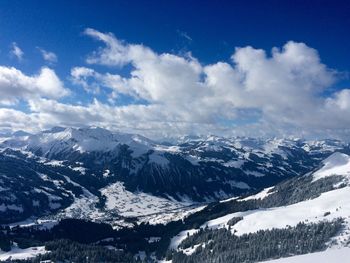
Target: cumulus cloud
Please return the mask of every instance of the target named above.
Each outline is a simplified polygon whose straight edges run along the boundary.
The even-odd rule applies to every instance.
[[[119,65],[121,66],[126,64],[131,61],[126,55],[128,46],[123,44],[123,43],[115,38],[112,33],[106,34],[102,33],[96,30],[88,28],[83,32],[87,35],[97,40],[102,41],[106,44],[106,48],[101,48],[91,54],[87,59],[87,63],[91,64],[96,63],[107,65]]]
[[[65,92],[51,93],[52,90],[67,91],[52,70],[44,68],[40,74],[35,76],[27,76],[15,69],[2,67],[16,76],[17,81],[9,81],[10,77],[3,77],[0,69],[0,89],[5,90],[3,100],[13,101],[18,95],[9,95],[11,90],[29,101],[30,112],[20,118],[31,120],[33,127],[49,127],[55,125],[77,126],[86,125],[94,125],[116,130],[141,133],[147,136],[156,137],[176,136],[193,133],[204,134],[276,136],[302,136],[335,137],[348,135],[350,124],[350,89],[345,89],[334,92],[333,86],[337,79],[337,72],[323,64],[317,51],[303,43],[290,41],[280,48],[272,48],[270,52],[249,46],[235,49],[229,61],[220,61],[207,65],[203,64],[189,53],[184,55],[178,55],[167,53],[158,53],[145,45],[127,43],[118,39],[111,33],[102,33],[93,29],[86,29],[83,33],[104,44],[86,56],[87,66],[72,67],[69,79],[75,84],[82,87],[92,99],[91,103],[83,105],[66,104],[58,101],[54,94],[64,94]],[[128,105],[116,106],[92,98],[102,90],[108,94],[111,101],[121,95],[132,98]],[[101,72],[96,69],[95,64],[107,66],[108,71]],[[29,93],[25,87],[30,87],[40,96],[33,98]],[[12,89],[3,87],[11,87],[13,84],[16,88]]]
[[[219,62],[209,65],[203,65],[197,60],[191,56],[180,56],[166,53],[158,54],[149,48],[142,45],[124,43],[116,38],[112,33],[106,34],[88,28],[86,34],[106,44],[88,56],[87,63],[121,67],[120,66],[130,63],[133,67],[128,78],[117,74],[102,74],[90,69],[84,68],[84,74],[74,74],[82,69],[75,68],[72,72],[73,77],[86,85],[88,77],[93,85],[108,87],[115,92],[132,96],[146,100],[151,105],[162,107],[161,112],[167,112],[168,121],[189,122],[218,125],[222,123],[231,123],[234,129],[239,122],[250,122],[253,114],[260,117],[254,121],[261,124],[271,123],[277,129],[288,127],[292,130],[296,127],[306,129],[324,126],[324,117],[331,117],[326,109],[326,105],[332,103],[323,97],[322,93],[336,81],[335,71],[322,64],[318,52],[304,44],[291,41],[285,44],[281,49],[274,47],[269,55],[263,50],[250,47],[237,48],[231,58],[233,63]]]
[[[13,67],[0,66],[0,103],[10,105],[15,104],[22,99],[26,100],[39,97],[56,98],[56,99],[67,95],[69,94],[69,89],[64,88],[63,84],[54,71],[50,68],[44,67],[40,70],[39,74],[31,76],[26,75],[21,71]]]
[[[41,48],[38,48],[40,52],[41,53],[44,60],[50,63],[54,63],[57,62],[58,58],[57,60],[57,55],[53,52],[51,52]]]
[[[11,46],[10,55],[16,58],[20,61],[23,59],[24,53],[19,47],[16,42],[13,42]]]
[[[32,114],[28,114],[17,110],[5,108],[0,108],[0,130],[5,129],[3,130],[10,129],[13,131],[19,130],[34,131],[38,131],[39,127],[39,123],[36,119]]]

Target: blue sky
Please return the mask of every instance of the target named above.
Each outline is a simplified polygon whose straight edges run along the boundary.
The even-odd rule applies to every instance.
[[[350,84],[348,73],[350,67],[348,45],[350,38],[348,31],[350,27],[350,4],[346,1],[277,1],[44,1],[0,1],[0,64],[6,81],[0,82],[0,94],[3,98],[0,115],[2,130],[28,129],[33,131],[57,125],[97,125],[116,130],[142,133],[149,136],[171,136],[190,133],[200,134],[217,133],[228,135],[244,134],[251,135],[251,130],[260,130],[257,135],[347,137],[348,122],[338,116],[347,114]],[[110,36],[122,46],[123,52],[108,49],[110,42],[102,40],[99,33]],[[155,57],[150,58],[145,50],[136,57],[129,52],[140,47],[148,48]],[[101,56],[104,50],[108,56],[119,56],[124,62],[102,60]],[[291,104],[280,104],[277,99],[284,94],[291,97]],[[95,110],[105,111],[110,117],[96,116]],[[37,81],[43,68],[48,69],[37,86]],[[74,68],[86,69],[74,77],[72,73]],[[270,51],[275,47],[280,50],[274,59]],[[265,59],[253,50],[265,50]],[[260,61],[265,67],[253,65],[253,61]],[[328,126],[321,121],[328,118],[332,120]],[[303,63],[296,62],[295,57],[303,57]],[[183,92],[183,100],[173,93]],[[182,78],[181,83],[176,82],[177,73]],[[21,85],[27,81],[31,83],[25,89]],[[310,106],[301,109],[300,101]],[[193,75],[185,74],[186,70],[193,70]],[[285,71],[277,72],[279,67],[285,67]],[[113,82],[118,74],[118,85]],[[188,107],[186,97],[193,107]],[[215,80],[220,75],[221,83]],[[94,62],[87,60],[94,56]],[[88,28],[95,30],[87,33]]]

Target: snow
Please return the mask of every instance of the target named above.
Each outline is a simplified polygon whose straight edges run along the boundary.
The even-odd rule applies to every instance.
[[[106,169],[103,173],[103,177],[109,177],[111,174],[109,169]]]
[[[143,261],[144,259],[145,261],[146,256],[146,252],[144,251],[139,251],[134,257],[137,259],[139,259]]]
[[[188,256],[192,255],[196,250],[199,246],[202,246],[202,244],[197,244],[192,247],[187,248],[182,250],[182,252]]]
[[[288,226],[295,226],[300,222],[310,223],[313,222],[319,222],[325,220],[329,221],[338,218],[345,218],[345,227],[337,236],[333,238],[334,246],[343,246],[350,238],[350,187],[348,186],[323,193],[317,198],[300,202],[292,205],[263,209],[249,210],[248,211],[232,213],[206,222],[200,228],[208,227],[211,229],[225,228],[229,230],[228,221],[234,217],[243,217],[230,231],[236,235],[241,235],[256,232],[260,230],[270,230],[274,228],[284,228]],[[180,232],[177,236],[173,237],[171,241],[170,248],[177,249],[178,245],[189,235],[196,233],[199,229],[193,229]],[[242,200],[258,199],[266,197],[269,193],[267,192],[272,188],[267,188],[257,194],[248,197]]]
[[[45,230],[50,229],[56,225],[58,224],[57,220],[49,220],[37,219],[33,217],[31,217],[19,222],[10,223],[5,225],[11,227],[9,228],[18,227],[24,228],[27,227],[34,227],[41,230]]]
[[[165,198],[153,196],[153,195],[141,192],[137,192],[133,193],[125,189],[123,183],[117,182],[101,190],[102,194],[107,197],[106,204],[106,210],[115,210],[119,214],[126,217],[145,216],[160,213],[177,209],[187,206],[193,204],[188,202],[189,203],[182,202],[172,201]]]
[[[187,236],[190,236],[198,232],[200,230],[196,229],[192,229],[190,230],[186,230],[182,231],[171,239],[169,247],[169,249],[177,249],[180,244],[183,240],[187,238]]]
[[[27,248],[25,249],[21,249],[15,246],[13,246],[11,250],[7,252],[1,251],[0,249],[0,261],[15,260],[23,260],[35,257],[39,255],[40,254],[44,254],[48,252],[49,251],[46,251],[44,246],[34,247]]]
[[[282,139],[271,139],[273,140],[268,140],[263,147],[264,153],[269,155],[274,154],[280,154],[283,159],[287,159],[287,153],[279,148],[284,145],[288,140]]]
[[[29,144],[34,146],[39,145],[43,148],[45,153],[53,147],[60,151],[62,150],[62,147],[68,147],[66,146],[62,146],[59,142],[67,142],[69,146],[76,150],[80,152],[87,152],[107,150],[111,150],[115,148],[119,143],[116,137],[110,132],[106,130],[99,128],[93,128],[76,129],[72,128],[67,128],[61,131],[57,132],[50,132],[42,133],[35,137],[35,136],[29,137],[33,140]]]
[[[311,263],[315,262],[320,263],[344,262],[348,260],[345,260],[350,258],[350,248],[348,247],[342,247],[344,248],[334,249],[329,249],[325,251],[313,253],[302,255],[294,256],[286,258],[282,258],[274,260],[264,261],[264,263]]]
[[[150,237],[146,239],[148,242],[148,243],[152,243],[159,242],[161,239],[161,237]]]
[[[242,167],[246,161],[244,160],[232,160],[234,161],[230,161],[223,164],[223,165],[227,167],[231,167],[239,169],[242,168]]]
[[[87,169],[83,167],[73,167],[72,170],[80,172],[83,176],[84,174],[85,176],[86,172]]]
[[[83,188],[84,195],[76,198],[72,204],[55,215],[47,217],[47,219],[73,218],[86,219],[99,222],[106,222],[111,224],[114,228],[129,227],[133,225],[118,216],[131,217],[137,217],[137,222],[147,222],[151,224],[155,224],[166,223],[173,220],[179,220],[191,214],[204,208],[205,206],[199,207],[195,207],[196,205],[190,202],[181,202],[151,195],[143,192],[137,192],[133,193],[125,189],[123,183],[118,182],[105,188],[101,189],[101,193],[106,196],[106,204],[103,210],[98,209],[96,205],[99,201],[97,197],[93,195],[87,190]]]
[[[43,163],[46,165],[55,166],[59,166],[63,167],[64,165],[63,166],[63,161],[54,160],[50,160],[50,161]]]
[[[61,204],[59,203],[51,202],[49,203],[50,209],[54,210],[57,209],[61,207]]]
[[[25,150],[35,151],[40,150],[44,156],[50,157],[56,154],[72,151],[77,151],[81,153],[98,151],[101,152],[108,152],[117,150],[121,144],[127,144],[133,152],[132,154],[134,157],[139,156],[147,152],[151,148],[154,143],[150,140],[139,135],[127,134],[108,131],[108,130],[96,127],[80,128],[66,128],[56,127],[56,128],[33,135],[22,137],[13,137],[4,142],[2,146]],[[52,165],[60,165],[60,163],[52,163]]]
[[[244,201],[251,200],[257,199],[255,200],[262,199],[263,199],[273,193],[273,191],[269,192],[270,190],[274,188],[275,187],[269,187],[264,189],[260,192],[254,195],[252,195],[243,199],[240,200]]]
[[[159,164],[157,165],[163,166],[167,166],[169,164],[169,160],[167,159],[158,152],[155,152],[149,155],[149,162],[152,163]]]
[[[157,145],[153,148],[157,151],[164,152],[177,153],[181,153],[181,151],[179,146],[169,146],[161,145]]]
[[[252,171],[248,170],[244,172],[248,175],[252,175],[256,177],[262,177],[265,175],[263,173],[256,171]]]
[[[315,181],[322,178],[334,175],[343,175],[349,177],[350,177],[350,156],[342,153],[336,152],[323,161],[324,166],[313,174],[313,177],[314,181]]]
[[[200,206],[195,208],[192,208],[192,206],[180,207],[182,208],[172,210],[170,211],[165,211],[160,213],[150,214],[144,216],[140,216],[138,217],[139,221],[143,222],[147,222],[150,224],[164,224],[168,222],[173,221],[180,220],[196,212],[203,210],[206,206],[205,204],[204,206]]]
[[[98,203],[98,198],[92,195],[87,196],[84,194],[85,195],[78,198],[75,198],[74,202],[68,207],[63,210],[62,210],[57,214],[53,216],[52,217],[52,218],[57,219],[67,218],[88,219],[95,221],[102,221],[104,220],[106,215],[102,212],[97,209],[96,207],[97,201]]]
[[[241,189],[250,189],[250,187],[247,183],[243,182],[232,181],[228,181],[229,184],[233,187]]]
[[[3,202],[0,206],[0,212],[5,212],[7,210],[11,210],[16,211],[20,213],[24,212],[23,211],[23,207],[22,206],[14,205],[16,204],[5,205]]]
[[[345,187],[340,189],[335,190],[321,194],[318,198],[297,203],[292,205],[265,209],[259,209],[229,214],[207,222],[203,226],[207,225],[211,228],[220,228],[224,227],[228,228],[227,222],[234,217],[243,217],[243,219],[236,224],[232,230],[236,235],[240,235],[248,233],[253,233],[259,230],[265,230],[275,228],[284,228],[287,226],[296,226],[300,221],[309,222],[317,222],[323,220],[330,220],[341,217],[346,218],[350,217],[350,194],[349,196],[350,187]],[[331,213],[326,217],[323,215],[327,212]]]
[[[220,199],[220,203],[223,203],[235,200],[239,198],[240,197],[235,196],[237,197],[232,197],[227,199],[221,200]]]

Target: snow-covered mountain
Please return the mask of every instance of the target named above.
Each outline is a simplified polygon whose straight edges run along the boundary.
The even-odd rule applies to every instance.
[[[34,237],[29,238],[35,247],[31,249],[12,245],[14,251],[33,250],[37,247],[47,254],[39,237],[46,235],[45,239],[66,238],[73,225],[85,222],[89,227],[106,229],[106,233],[96,240],[84,235],[84,240],[92,240],[114,249],[121,249],[143,257],[149,252],[151,257],[165,258],[174,262],[212,262],[218,258],[225,262],[256,262],[329,249],[342,248],[350,244],[350,156],[348,145],[336,140],[308,141],[297,139],[275,139],[225,138],[215,136],[183,138],[176,143],[159,143],[138,135],[117,133],[98,128],[56,128],[36,134],[17,133],[10,135],[0,143],[0,224],[21,225],[21,229],[14,228],[6,238],[10,241],[14,236],[20,240],[28,238],[26,229],[30,228]],[[89,221],[65,222],[66,218],[83,219]],[[111,226],[94,225],[90,221],[109,224]],[[3,255],[12,255],[10,250]],[[46,229],[45,234],[39,231]]]
[[[209,262],[220,257],[226,262],[234,262],[234,252],[230,256],[220,249],[222,242],[231,242],[238,246],[234,249],[239,250],[239,240],[249,237],[252,241],[260,235],[265,235],[261,243],[274,241],[267,239],[269,235],[278,229],[284,230],[288,235],[286,242],[293,242],[292,238],[299,226],[308,227],[318,226],[317,233],[311,239],[310,247],[295,250],[283,247],[284,241],[282,237],[276,244],[276,248],[271,245],[271,251],[264,251],[265,255],[257,255],[253,261],[254,255],[249,262],[260,262],[257,258],[265,259],[283,257],[314,252],[325,249],[330,249],[329,253],[324,252],[313,256],[304,256],[282,260],[270,261],[274,262],[302,262],[318,258],[322,255],[326,258],[334,258],[334,254],[348,253],[348,248],[350,241],[350,156],[344,153],[336,152],[321,162],[320,169],[297,178],[292,178],[282,183],[264,190],[252,196],[231,199],[220,201],[228,207],[235,203],[237,208],[239,203],[243,208],[239,211],[226,214],[203,223],[200,228],[184,230],[172,238],[170,248],[177,250],[173,262]],[[317,244],[318,240],[327,230],[321,230],[320,224],[328,224],[333,225],[336,220],[343,223],[321,243]],[[230,232],[234,238],[230,240],[225,240],[225,231]],[[205,239],[207,236],[213,237],[209,240]],[[292,251],[285,254],[281,251]],[[226,256],[233,260],[225,260]],[[260,251],[257,246],[254,251]],[[207,253],[210,248],[211,253]],[[240,253],[245,253],[243,249]],[[278,235],[282,236],[283,232]]]
[[[139,135],[118,133],[95,127],[78,129],[57,127],[34,135],[21,132],[13,134],[0,144],[0,159],[2,168],[0,172],[0,218],[3,223],[21,220],[31,216],[37,217],[57,213],[61,218],[69,215],[108,222],[113,218],[115,223],[119,217],[142,216],[139,211],[144,211],[145,215],[153,215],[154,222],[159,222],[156,215],[167,208],[174,211],[174,216],[179,217],[181,213],[193,208],[192,205],[249,193],[275,184],[283,180],[309,172],[319,166],[321,160],[338,150],[347,151],[347,146],[341,142],[332,140],[318,141],[306,141],[298,139],[278,139],[224,138],[215,136],[182,138],[177,144],[161,144]],[[146,200],[150,204],[149,209],[143,210]],[[123,202],[119,200],[121,196],[128,196]],[[142,220],[149,220],[148,216]],[[174,217],[168,216],[169,220]]]

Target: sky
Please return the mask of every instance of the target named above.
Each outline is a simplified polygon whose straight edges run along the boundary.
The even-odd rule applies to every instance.
[[[350,133],[350,71],[349,51],[350,1],[302,0],[271,1],[104,1],[0,1],[0,131],[5,132],[20,130],[35,132],[55,126],[98,126],[117,131],[141,134],[153,138],[165,138],[189,135],[257,136],[273,137],[339,138],[348,140]]]

